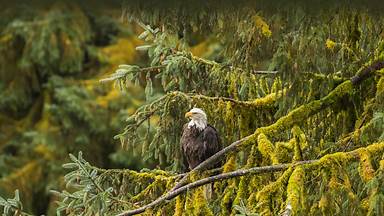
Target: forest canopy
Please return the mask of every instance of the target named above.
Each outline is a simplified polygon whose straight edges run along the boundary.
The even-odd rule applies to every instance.
[[[362,215],[384,215],[384,34],[384,17],[379,13],[383,5],[373,1],[368,4],[362,1],[340,1],[336,4],[329,1],[218,1],[208,1],[191,3],[178,1],[126,1],[119,7],[90,13],[82,4],[62,3],[24,13],[14,9],[6,10],[8,19],[1,23],[0,48],[0,108],[1,112],[0,161],[0,205],[5,215],[53,214],[64,215]],[[183,115],[193,107],[201,108],[220,135],[224,148],[189,172],[183,173],[180,139],[183,125],[188,121]],[[223,166],[215,169],[207,169],[219,160]],[[209,197],[206,191],[209,185],[214,186]],[[15,189],[14,198],[8,198]],[[120,142],[121,148],[113,139]]]

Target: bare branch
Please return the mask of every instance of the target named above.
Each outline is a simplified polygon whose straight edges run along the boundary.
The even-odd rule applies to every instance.
[[[271,71],[259,70],[255,70],[250,72],[253,72],[251,73],[258,74],[276,74],[279,72],[275,70],[276,71]]]

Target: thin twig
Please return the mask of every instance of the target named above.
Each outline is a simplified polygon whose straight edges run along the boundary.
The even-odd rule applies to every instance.
[[[259,70],[254,70],[250,72],[253,72],[251,73],[258,74],[276,74],[279,72],[275,70],[273,71]]]

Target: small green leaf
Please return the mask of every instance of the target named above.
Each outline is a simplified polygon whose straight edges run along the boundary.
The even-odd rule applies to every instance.
[[[144,40],[145,40],[149,33],[149,31],[145,31],[141,33],[138,37],[139,39]]]
[[[20,201],[20,196],[19,191],[17,188],[15,191],[15,198],[13,198],[17,201]]]
[[[72,154],[69,154],[70,159],[73,161],[77,162],[78,161],[76,157]]]
[[[67,164],[63,164],[62,167],[66,169],[71,169],[76,168],[79,166],[75,163],[65,163]]]
[[[151,49],[152,45],[144,45],[136,47],[136,50],[139,51],[147,51],[150,47]]]

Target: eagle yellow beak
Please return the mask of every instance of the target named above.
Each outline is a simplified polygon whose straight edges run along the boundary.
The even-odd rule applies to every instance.
[[[185,114],[185,118],[193,117],[192,116],[192,112],[188,112]]]

